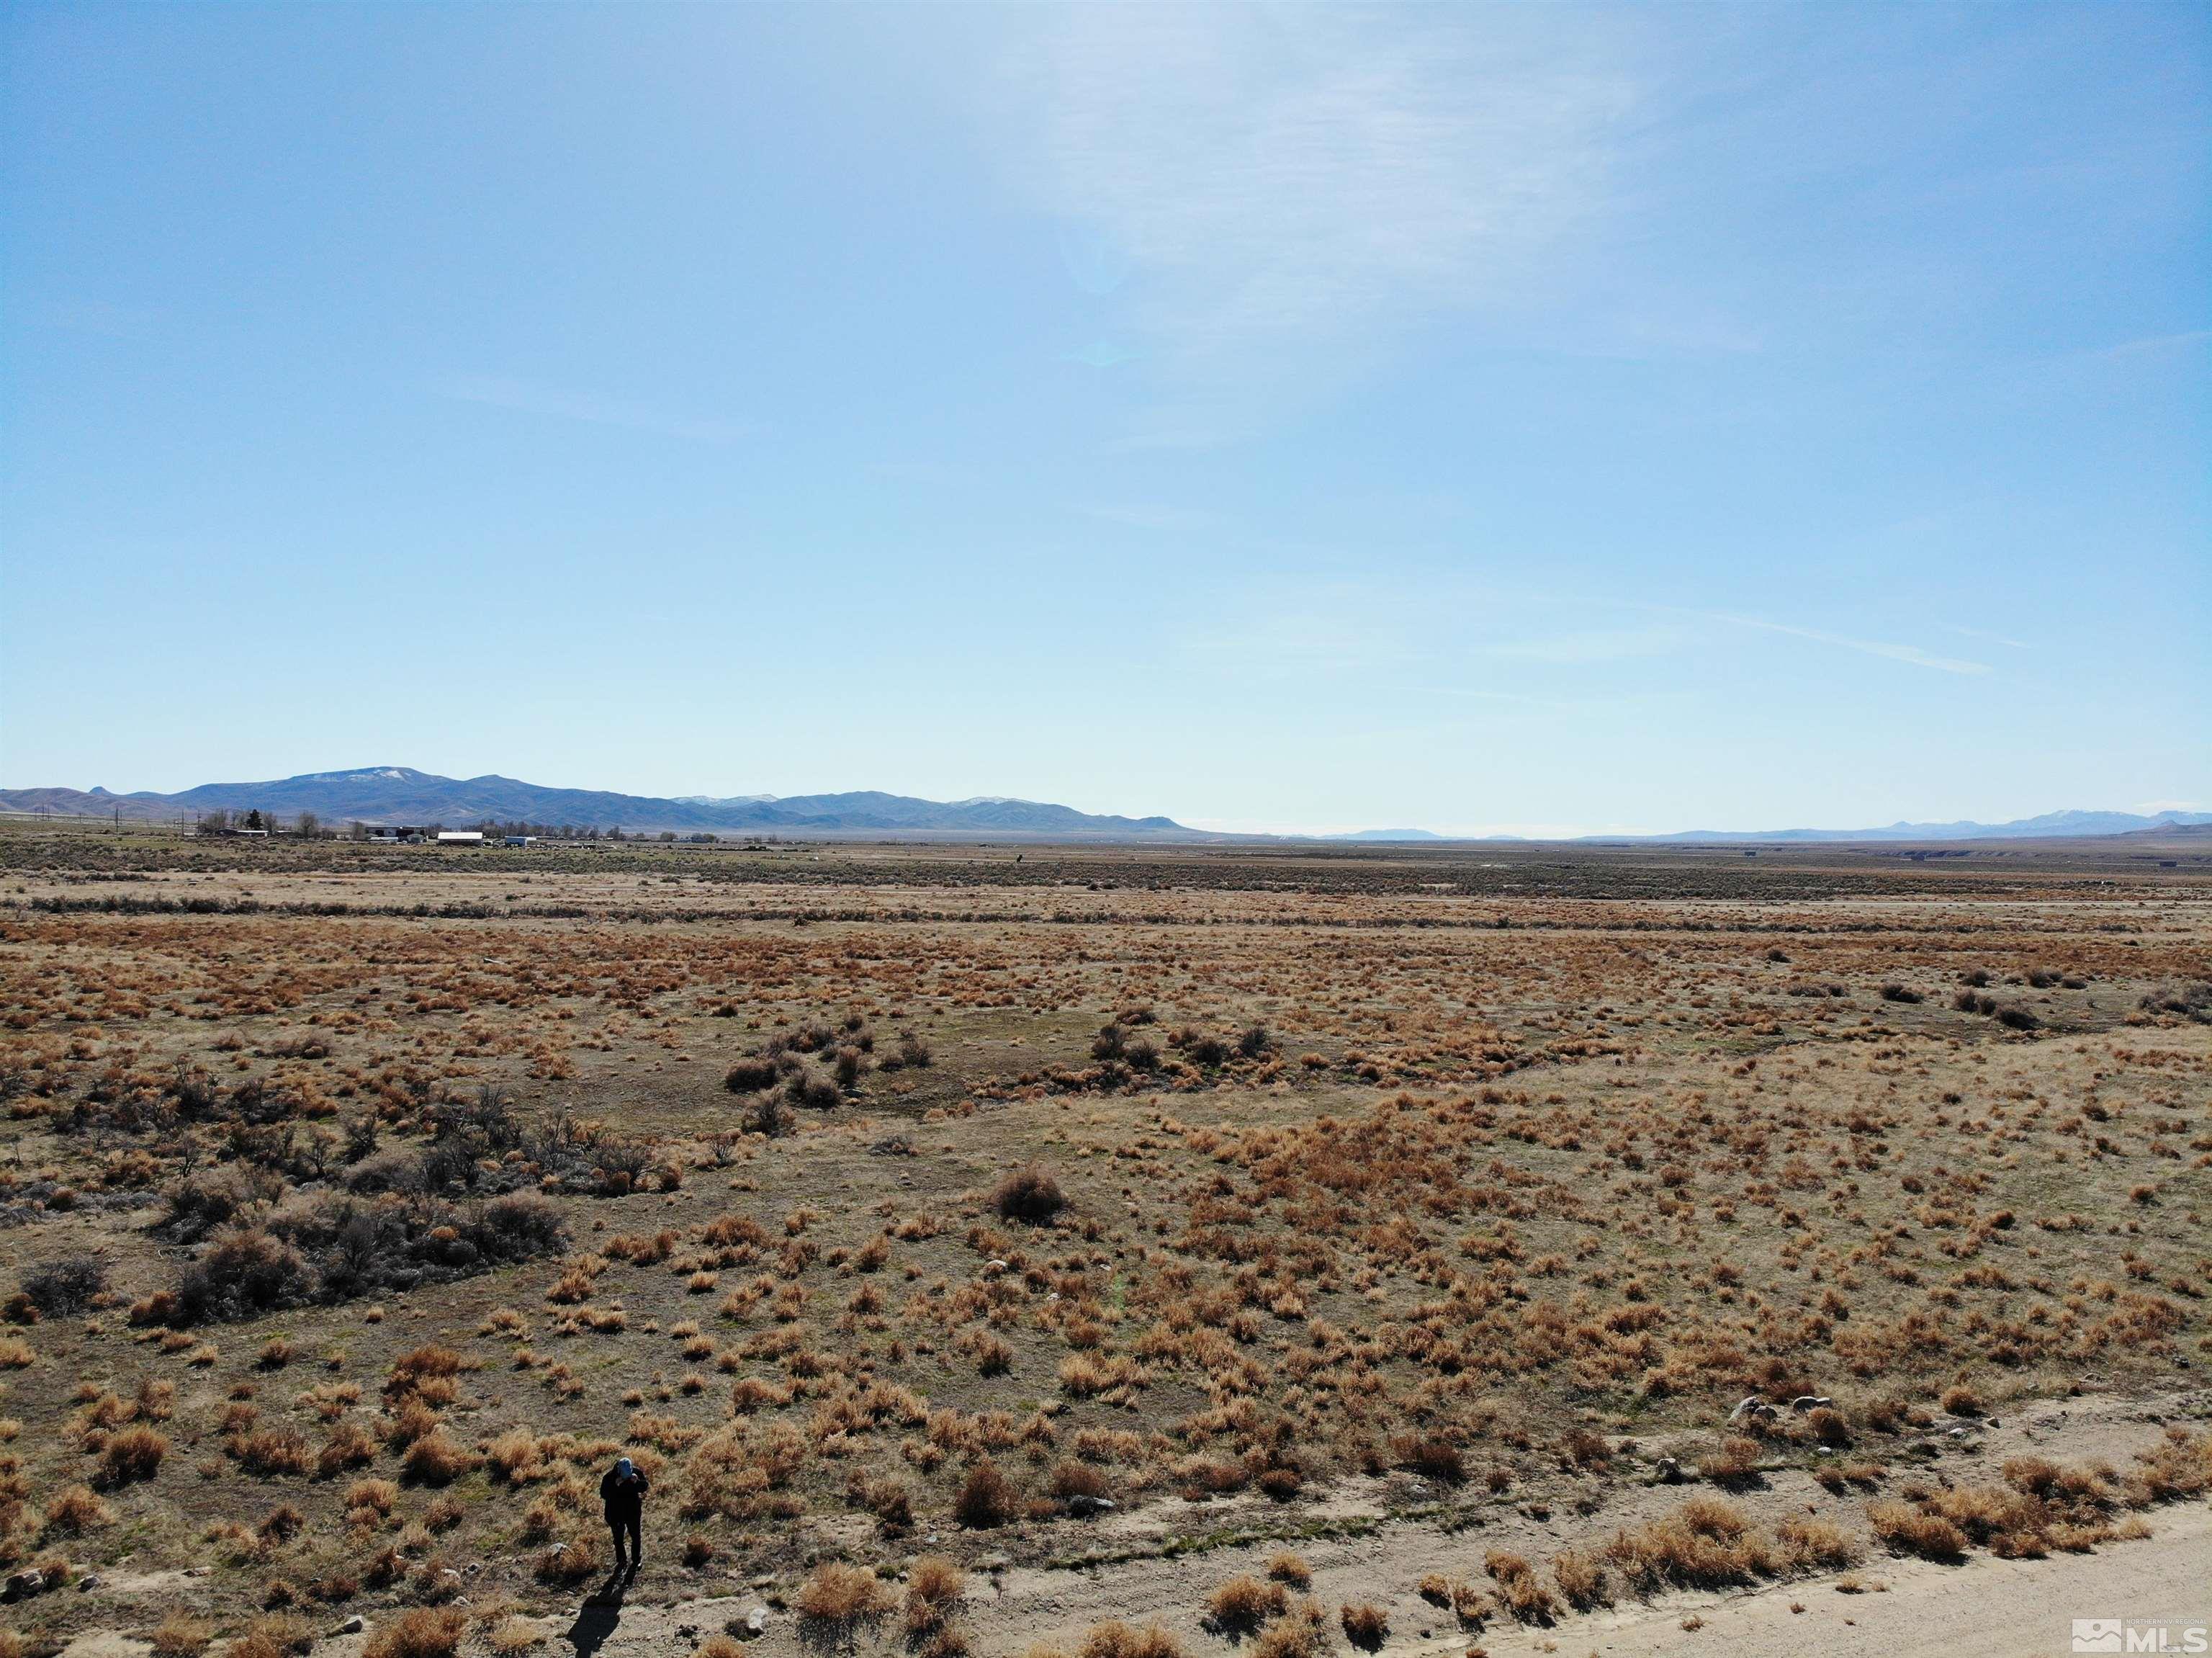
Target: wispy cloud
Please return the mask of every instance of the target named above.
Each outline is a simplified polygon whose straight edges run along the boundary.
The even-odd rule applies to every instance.
[[[1962,636],[2003,645],[2013,649],[2029,649],[2033,648],[2027,643],[2010,637],[1956,624],[1945,624],[1945,631]]]
[[[1085,516],[1137,529],[1168,533],[1185,533],[1218,528],[1225,522],[1221,514],[1206,509],[1144,503],[1085,504],[1076,509]]]
[[[2212,342],[2212,329],[2198,329],[2161,335],[2135,338],[2100,349],[2092,355],[2110,358],[2118,358],[2149,354],[2155,354],[2203,345]]]
[[[703,442],[728,442],[751,435],[757,428],[740,423],[678,415],[646,405],[593,393],[549,386],[525,380],[490,376],[460,376],[437,382],[432,389],[447,399],[544,417],[578,421]]]
[[[1557,664],[1586,664],[1662,655],[1679,648],[1687,636],[1680,628],[1595,629],[1475,645],[1474,653],[1496,658]]]
[[[1493,12],[1480,28],[1448,12],[1407,27],[1407,14],[1311,9],[1101,7],[1062,9],[1034,76],[1044,136],[1030,183],[1048,210],[1081,231],[1090,270],[1126,257],[1130,279],[1080,283],[1143,339],[1164,406],[1139,441],[1199,444],[1236,434],[1294,400],[1338,384],[1439,308],[1475,303],[1528,282],[1540,252],[1590,209],[1601,187],[1612,125],[1632,102],[1623,79],[1589,64],[1519,45],[1520,27]]]
[[[1724,612],[1696,611],[1680,613],[1735,626],[1784,635],[1939,671],[1960,674],[1981,674],[1990,671],[1989,664],[1936,655],[1909,644],[1863,639],[1820,630]]]
[[[1186,656],[1241,673],[1297,674],[1318,670],[1370,671],[1416,659],[1424,654],[1401,626],[1387,619],[1362,615],[1353,609],[1284,607],[1232,620],[1191,625],[1173,635],[1174,643]]]

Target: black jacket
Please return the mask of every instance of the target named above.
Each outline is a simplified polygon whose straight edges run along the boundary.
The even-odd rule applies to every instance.
[[[603,1477],[599,1489],[607,1521],[613,1524],[641,1516],[642,1501],[649,1488],[649,1482],[641,1470],[635,1469],[628,1480],[622,1479],[616,1469],[610,1468]]]

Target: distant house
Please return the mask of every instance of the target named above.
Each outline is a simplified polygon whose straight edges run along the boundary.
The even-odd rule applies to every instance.
[[[436,839],[438,844],[480,844],[486,839],[484,833],[480,831],[441,831],[437,832]]]
[[[507,835],[503,838],[503,844],[507,847],[526,847],[536,843],[538,837],[524,834],[526,835]]]
[[[376,827],[368,833],[368,839],[374,844],[419,844],[424,842],[429,832],[422,826],[387,826]]]

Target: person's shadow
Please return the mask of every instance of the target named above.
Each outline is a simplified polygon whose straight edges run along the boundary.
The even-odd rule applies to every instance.
[[[592,1658],[619,1625],[628,1579],[618,1569],[595,1591],[586,1599],[567,1635],[577,1658]]]

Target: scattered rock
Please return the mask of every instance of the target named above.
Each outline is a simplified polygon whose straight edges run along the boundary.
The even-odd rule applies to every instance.
[[[747,1612],[741,1621],[744,1632],[748,1637],[757,1637],[766,1631],[770,1618],[769,1609],[765,1605],[757,1605]]]
[[[1066,1499],[1066,1510],[1071,1516],[1087,1517],[1114,1511],[1118,1506],[1114,1500],[1085,1494],[1076,1494]]]
[[[1661,1482],[1672,1484],[1683,1483],[1685,1477],[1684,1470],[1678,1460],[1671,1456],[1662,1455],[1656,1460],[1657,1475]]]
[[[1001,1572],[1010,1568],[1012,1564],[1011,1556],[1003,1552],[994,1551],[980,1557],[973,1563],[976,1570],[989,1573]]]
[[[80,1593],[88,1592],[98,1588],[103,1581],[100,1573],[88,1573],[78,1582],[76,1586]]]
[[[342,1636],[361,1633],[366,1627],[365,1618],[360,1614],[356,1613],[344,1619],[332,1633]]]

